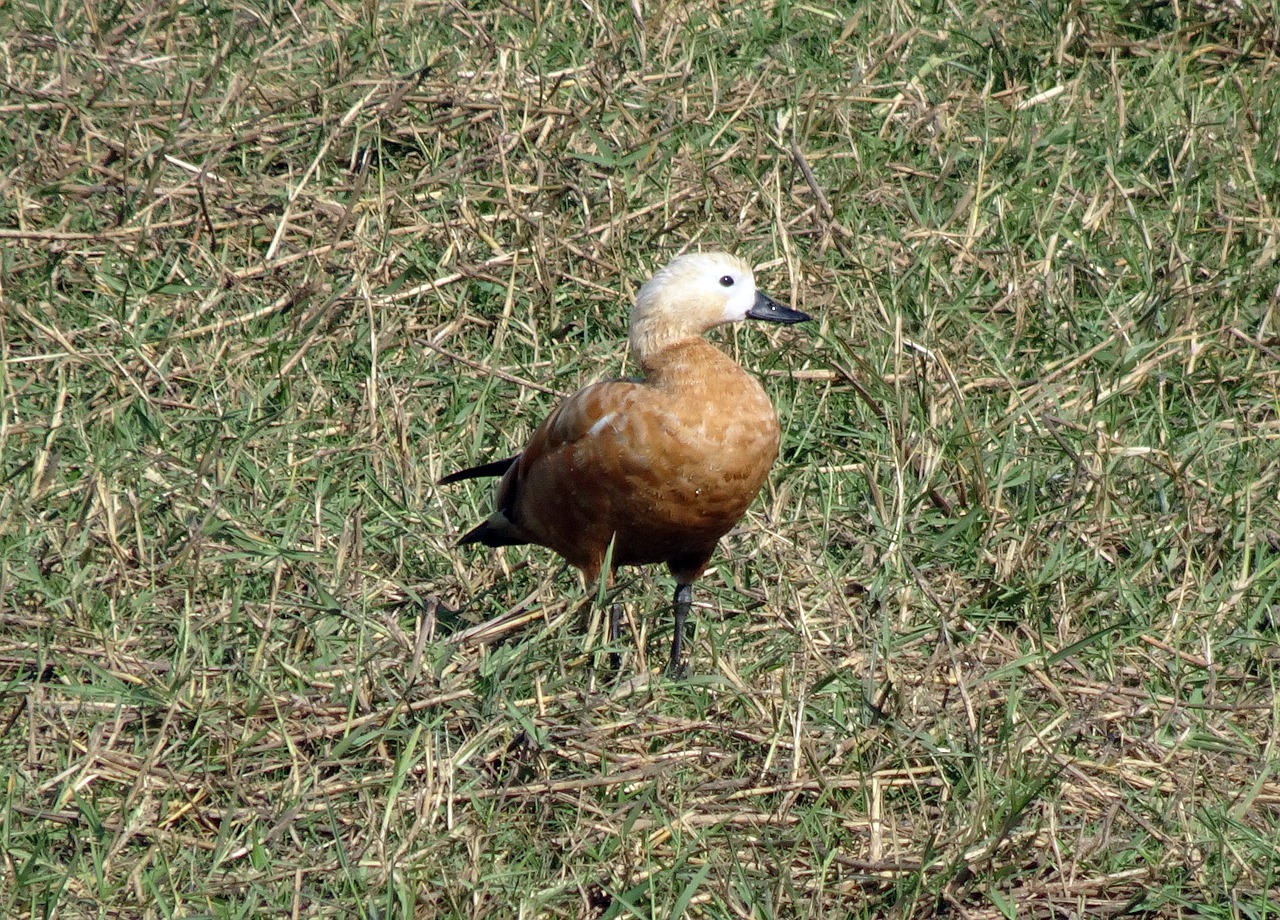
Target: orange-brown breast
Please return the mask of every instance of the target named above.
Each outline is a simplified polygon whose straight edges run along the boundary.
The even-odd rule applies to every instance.
[[[531,541],[554,549],[593,580],[598,575],[611,539],[616,535],[612,559],[614,566],[666,562],[681,583],[700,576],[719,538],[736,523],[760,489],[778,453],[779,430],[775,411],[758,382],[715,347],[697,338],[672,345],[648,360],[644,382],[614,381],[589,386],[562,403],[535,432],[525,452],[503,478],[498,500],[516,527]]]

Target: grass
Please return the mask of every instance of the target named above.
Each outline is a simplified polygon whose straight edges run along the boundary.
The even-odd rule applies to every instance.
[[[1273,2],[946,4],[593,5],[533,4],[10,5],[0,10],[0,763],[0,915],[16,917],[470,916],[1273,917],[1280,915],[1280,704],[1280,215],[1280,10]],[[624,371],[627,304],[646,275],[678,250],[725,247],[756,261],[762,288],[818,318],[792,330],[742,329],[716,338],[766,383],[785,430],[772,481],[700,583],[690,679],[609,683],[592,668],[603,646],[594,592],[543,549],[475,553],[451,545],[489,506],[483,485],[435,489],[444,472],[515,451],[561,393]],[[627,673],[657,671],[670,635],[666,573],[644,569],[622,579],[638,635],[623,642]]]

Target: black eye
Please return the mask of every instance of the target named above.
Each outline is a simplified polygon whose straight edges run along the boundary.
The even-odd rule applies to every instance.
[[[729,275],[724,275],[719,280],[719,284],[724,287],[728,288],[734,285],[735,281],[733,277]]]

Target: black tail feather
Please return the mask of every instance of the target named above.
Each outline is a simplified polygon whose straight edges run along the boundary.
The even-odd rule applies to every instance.
[[[518,537],[513,534],[504,532],[501,528],[492,526],[490,520],[486,520],[469,531],[458,540],[457,546],[479,543],[491,547],[495,547],[526,544],[528,541]]]
[[[455,472],[444,477],[438,481],[437,485],[445,485],[468,479],[500,476],[504,474],[517,459],[518,461],[520,454],[505,459],[476,466]]]

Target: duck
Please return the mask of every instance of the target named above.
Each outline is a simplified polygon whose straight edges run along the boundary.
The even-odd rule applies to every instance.
[[[676,678],[686,673],[682,661],[693,583],[704,573],[722,537],[736,525],[763,486],[780,450],[780,427],[775,409],[760,382],[703,335],[717,326],[751,320],[788,325],[810,320],[810,315],[784,305],[757,289],[751,266],[733,254],[714,252],[679,254],[640,287],[630,314],[629,346],[641,375],[591,384],[561,401],[535,430],[523,451],[513,456],[454,472],[438,481],[441,486],[473,478],[498,477],[494,512],[459,539],[458,544],[497,547],[531,544],[549,548],[581,572],[588,584],[597,582],[604,568],[610,588],[620,567],[665,564],[676,584],[672,605],[674,628],[667,674]],[[622,610],[616,602],[611,609],[610,640],[617,639]]]

